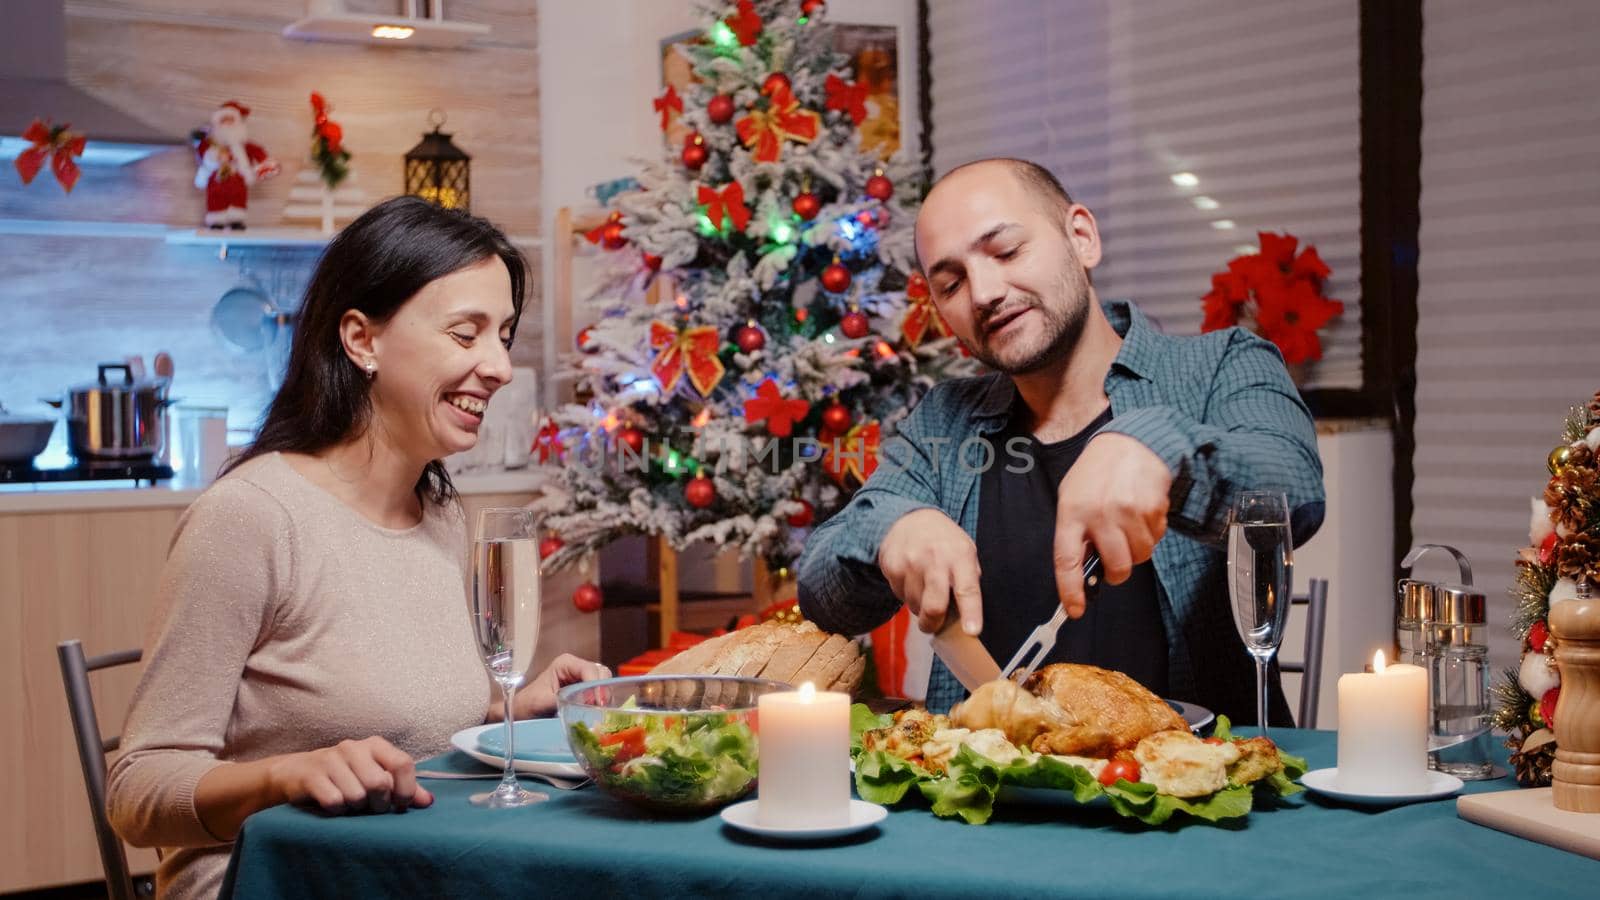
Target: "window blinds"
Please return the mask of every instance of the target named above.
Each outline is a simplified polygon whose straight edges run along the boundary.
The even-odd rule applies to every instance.
[[[1431,0],[1423,6],[1423,103],[1414,512],[1412,524],[1415,541],[1451,544],[1469,555],[1489,600],[1492,658],[1497,668],[1516,664],[1519,648],[1509,631],[1510,602],[1505,591],[1514,579],[1513,554],[1528,540],[1529,499],[1541,493],[1548,475],[1545,465],[1568,407],[1585,402],[1600,385],[1600,160],[1600,60],[1600,14],[1589,0],[1556,0],[1510,5],[1482,0]]]
[[[1133,299],[1169,333],[1195,333],[1202,322],[1200,299],[1230,257],[1255,248],[1257,230],[1288,231],[1315,246],[1334,271],[1325,293],[1346,302],[1345,314],[1323,332],[1325,358],[1310,371],[1310,388],[1361,387],[1359,212],[1359,20],[1356,0],[1231,0],[1201,4],[1176,0],[1023,0],[978,4],[956,0],[929,0],[932,147],[935,175],[975,158],[1004,155],[1031,159],[1048,167],[1097,215],[1107,255],[1093,276],[1101,297]]]

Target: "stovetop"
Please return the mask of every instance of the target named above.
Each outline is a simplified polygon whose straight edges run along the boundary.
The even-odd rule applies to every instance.
[[[64,467],[36,468],[30,464],[0,463],[0,483],[27,483],[117,480],[147,481],[153,486],[157,480],[172,479],[174,472],[170,465],[157,463],[148,458],[141,459],[74,462]]]

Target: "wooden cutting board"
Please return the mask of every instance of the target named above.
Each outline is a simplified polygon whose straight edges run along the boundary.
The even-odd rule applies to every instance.
[[[1547,787],[1465,795],[1457,798],[1457,812],[1461,818],[1499,830],[1600,860],[1600,813],[1580,813],[1557,809],[1553,804],[1552,789]]]

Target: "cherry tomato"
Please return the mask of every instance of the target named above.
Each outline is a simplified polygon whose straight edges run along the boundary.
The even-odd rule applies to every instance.
[[[1136,761],[1124,759],[1112,759],[1102,770],[1099,776],[1100,783],[1107,786],[1115,784],[1119,780],[1124,780],[1134,783],[1140,782],[1140,767]]]
[[[1226,743],[1228,743],[1222,739],[1214,736],[1212,737],[1203,738],[1203,742],[1208,744],[1219,745]]]

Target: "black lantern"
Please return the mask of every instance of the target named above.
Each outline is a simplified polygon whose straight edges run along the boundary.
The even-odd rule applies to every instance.
[[[442,111],[434,110],[430,114],[430,122],[434,127],[431,133],[424,134],[421,141],[405,155],[405,194],[418,197],[443,208],[470,211],[470,156],[452,143],[449,134],[439,131],[446,118]]]

